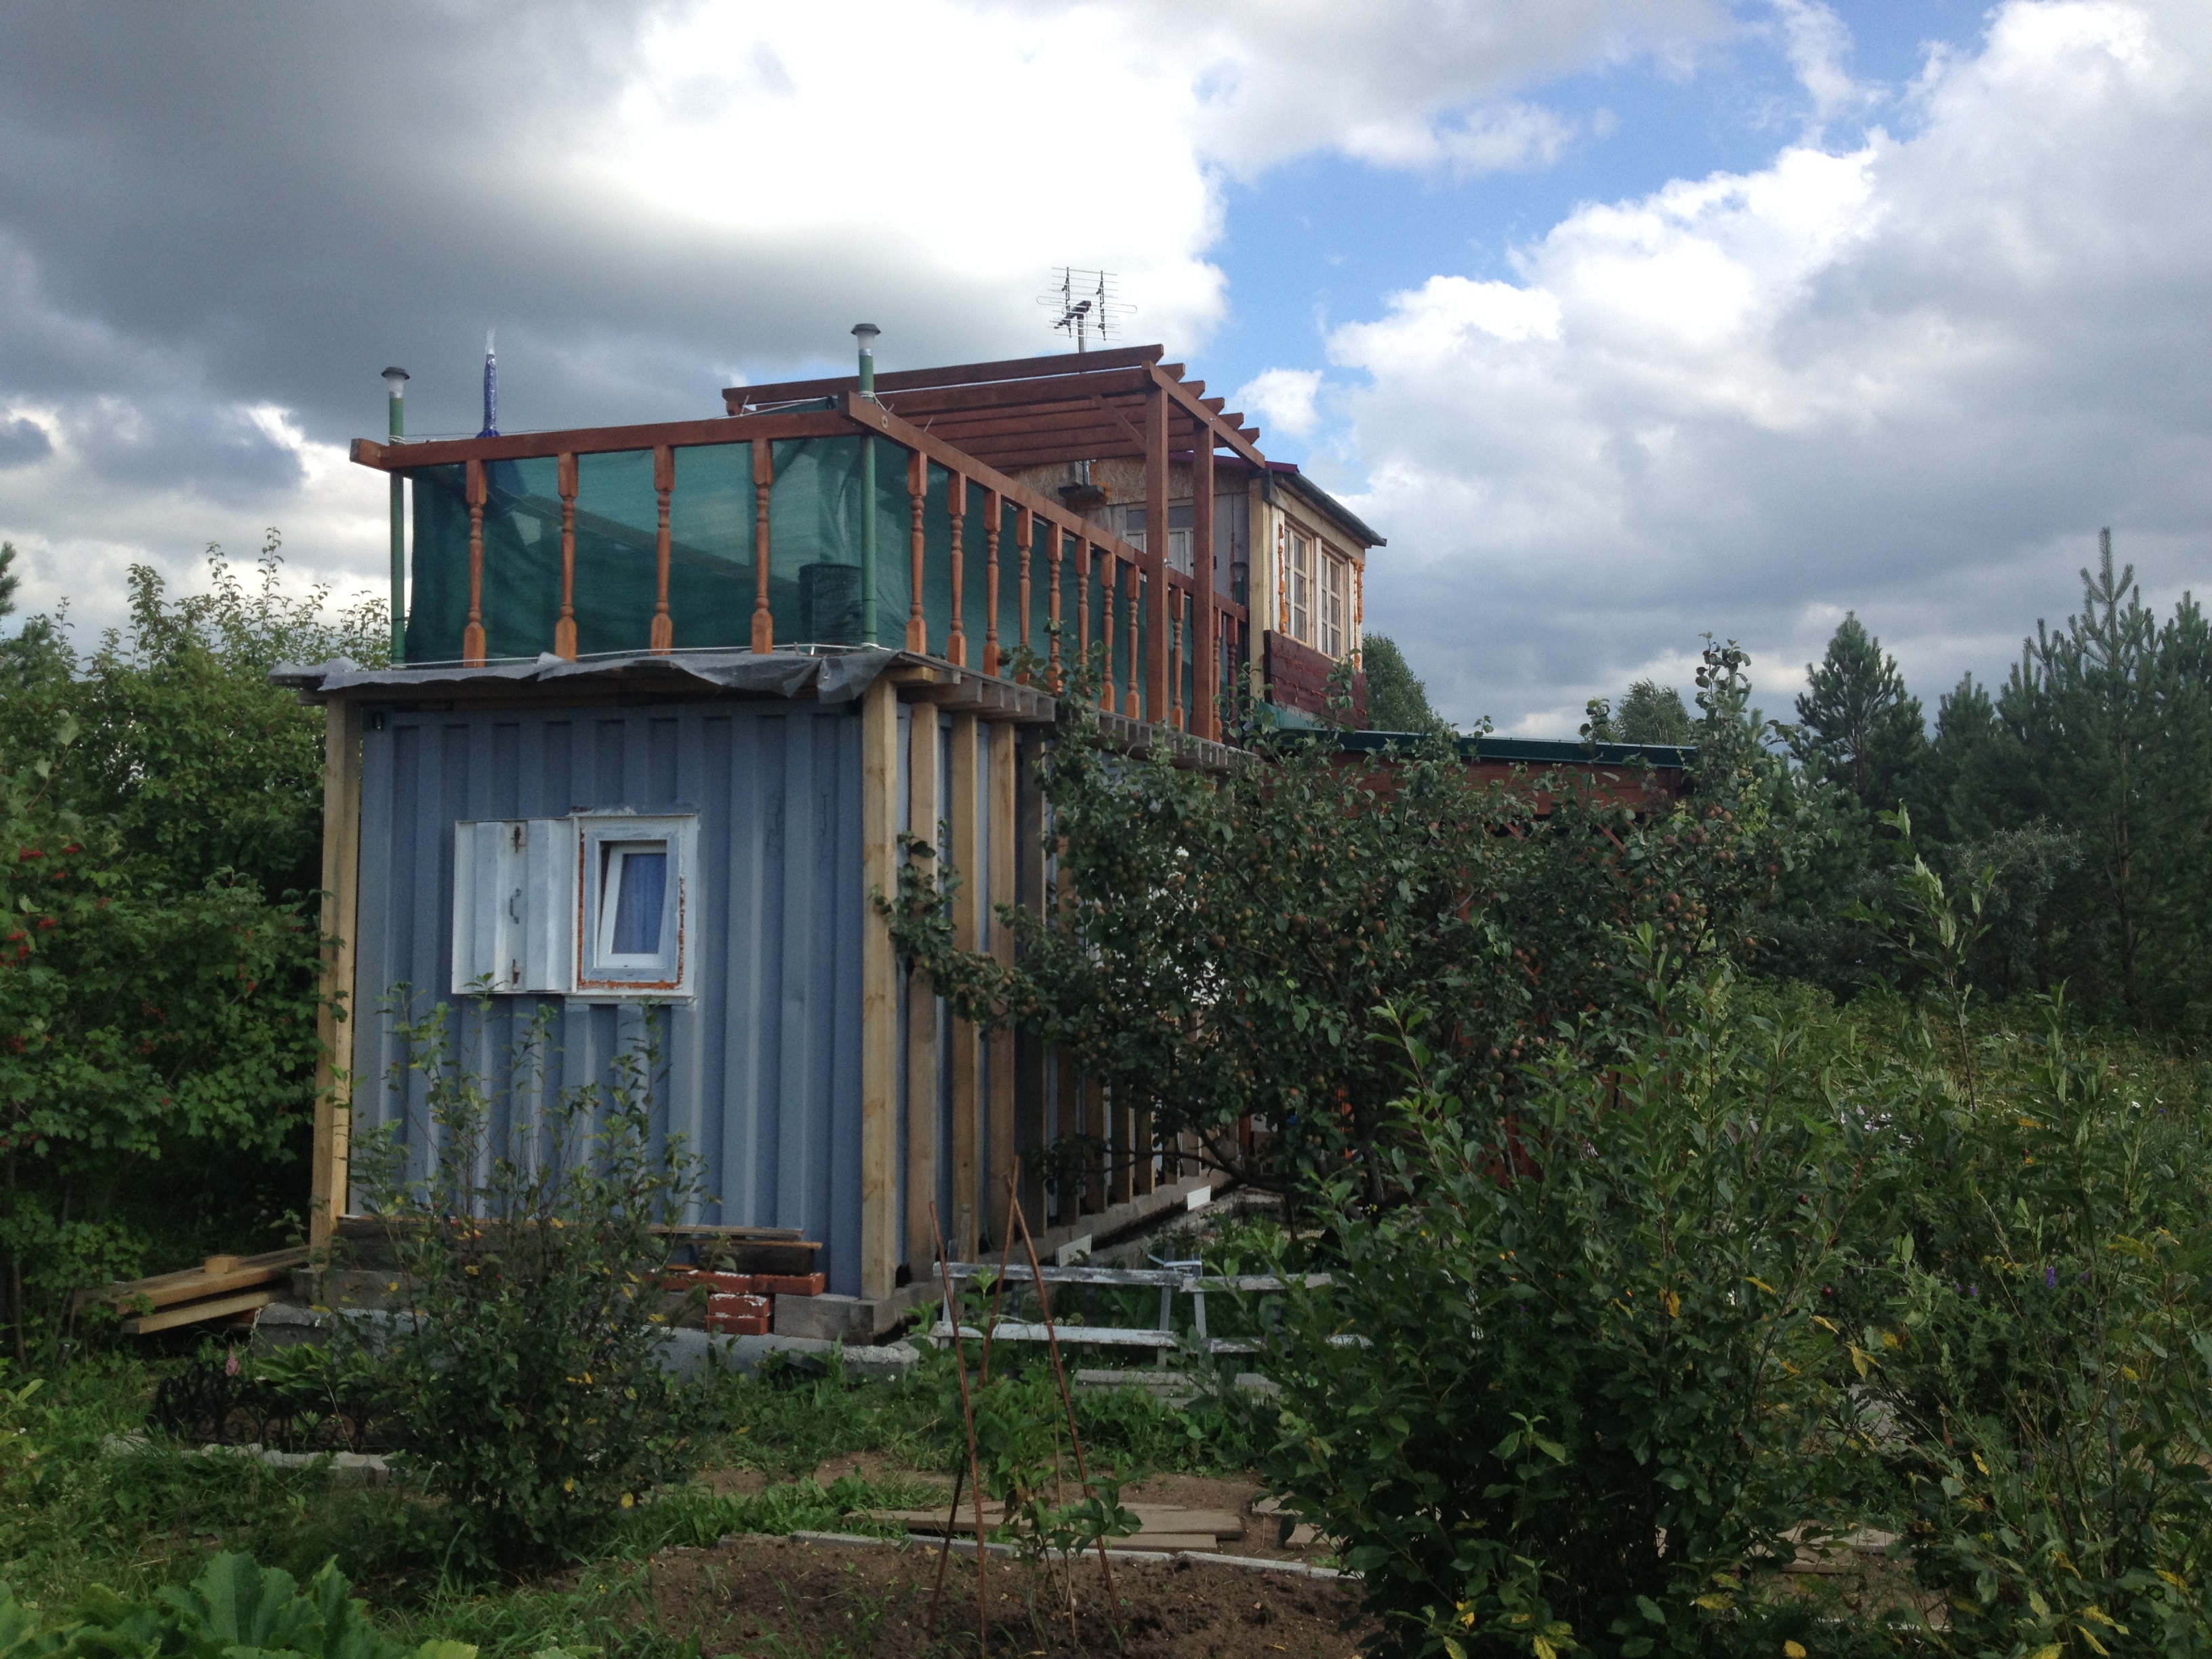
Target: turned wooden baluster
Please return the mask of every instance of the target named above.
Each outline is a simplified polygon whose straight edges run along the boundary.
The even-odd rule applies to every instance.
[[[574,604],[576,498],[579,492],[577,457],[573,453],[559,454],[556,467],[556,489],[561,503],[561,545],[562,574],[561,605],[555,634],[554,653],[572,662],[578,656],[577,629]]]
[[[1059,526],[1048,519],[1044,522],[1048,550],[1048,611],[1050,683],[1056,696],[1061,686],[1061,624],[1063,614],[1063,587],[1061,575],[1063,555],[1063,536]],[[1026,629],[1028,617],[1025,605],[1024,622]]]
[[[650,629],[650,650],[654,654],[667,654],[673,647],[672,621],[669,608],[669,597],[672,549],[671,507],[676,474],[672,446],[663,445],[654,447],[654,483],[659,503],[656,544],[656,606]]]
[[[924,611],[925,508],[928,465],[925,456],[917,450],[909,456],[908,481],[911,510],[910,549],[911,601],[906,631],[906,649],[918,653],[927,654],[928,634]]]
[[[999,550],[1003,512],[1002,497],[994,490],[986,490],[985,507],[987,527],[987,629],[983,662],[985,674],[998,676],[1001,669],[998,626],[1000,591]]]
[[[486,638],[482,611],[483,548],[483,521],[487,493],[485,463],[472,459],[465,463],[465,494],[470,511],[469,559],[470,602],[462,645],[464,663],[479,666],[486,661]]]
[[[963,621],[963,532],[968,480],[956,471],[948,477],[947,496],[950,527],[951,618],[947,645],[947,659],[956,665],[966,665],[967,647]]]
[[[773,444],[767,440],[755,440],[750,445],[756,503],[754,544],[757,582],[756,602],[751,627],[751,650],[757,654],[773,651],[774,627],[770,599],[769,516],[774,471]]]
[[[1143,713],[1141,695],[1143,658],[1143,646],[1139,622],[1139,605],[1145,580],[1141,565],[1133,563],[1127,569],[1127,615],[1128,669],[1124,701],[1124,713],[1131,719],[1139,719]]]
[[[1170,623],[1170,647],[1169,660],[1169,722],[1179,729],[1185,726],[1182,696],[1185,597],[1182,591],[1170,585],[1169,593]]]
[[[1090,637],[1090,592],[1091,556],[1091,544],[1086,532],[1078,531],[1075,580],[1077,596],[1076,638],[1074,643],[1074,657],[1079,665],[1086,660]]]
[[[1116,708],[1116,665],[1115,659],[1117,600],[1121,566],[1117,556],[1108,549],[1102,573],[1101,588],[1103,675],[1101,693],[1101,706],[1111,712]]]
[[[1019,558],[1018,592],[1019,597],[1018,639],[1020,646],[1026,651],[1030,646],[1031,622],[1031,580],[1033,520],[1032,510],[1025,507],[1017,511],[1017,544]],[[1025,682],[1028,677],[1025,671],[1021,677]]]

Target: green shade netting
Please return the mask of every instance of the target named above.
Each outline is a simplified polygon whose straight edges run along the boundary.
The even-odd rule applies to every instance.
[[[736,443],[677,448],[670,504],[669,608],[676,649],[749,647],[757,589],[751,444]],[[850,607],[809,616],[802,590],[833,591],[800,573],[814,564],[860,566],[864,439],[851,436],[775,441],[769,505],[770,605],[776,643],[859,643]],[[580,656],[649,649],[656,601],[659,504],[650,449],[579,456],[574,596]],[[487,463],[482,613],[489,659],[529,659],[552,649],[562,600],[562,511],[556,458]],[[469,518],[463,465],[414,468],[412,574],[406,632],[406,659],[419,664],[459,661],[469,606]],[[877,640],[902,646],[910,611],[912,507],[905,452],[876,440]],[[931,653],[947,654],[953,605],[949,472],[932,465],[923,505],[924,608]],[[988,494],[971,483],[963,515],[962,615],[969,665],[981,666],[989,621]],[[1000,528],[998,628],[1008,672],[1022,637],[1017,510],[1005,507]],[[1050,527],[1039,519],[1030,556],[1030,647],[1042,658],[1048,653]],[[1133,646],[1127,578],[1115,599],[1112,678],[1117,694],[1128,688]],[[1063,654],[1075,652],[1079,588],[1072,539],[1060,561]],[[1103,560],[1094,557],[1088,586],[1091,640],[1101,638],[1105,602]],[[1186,708],[1191,680],[1188,611],[1181,686]],[[1140,615],[1136,642],[1150,650],[1149,628]]]

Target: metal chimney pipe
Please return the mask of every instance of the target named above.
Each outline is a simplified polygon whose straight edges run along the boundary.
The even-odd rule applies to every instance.
[[[397,470],[390,473],[390,662],[398,666],[404,661],[405,582],[404,479]],[[381,373],[388,389],[388,437],[396,445],[404,440],[404,388],[410,375],[402,368],[393,366]]]

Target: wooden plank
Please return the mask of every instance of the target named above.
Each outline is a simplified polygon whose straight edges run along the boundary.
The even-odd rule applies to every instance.
[[[1194,552],[1196,597],[1193,609],[1192,687],[1188,730],[1212,742],[1220,739],[1217,693],[1219,682],[1219,629],[1217,621],[1216,552],[1213,538],[1215,511],[1215,472],[1212,445],[1200,444],[1193,456]]]
[[[1146,464],[1145,467],[1147,536],[1145,569],[1148,577],[1145,599],[1149,643],[1146,663],[1144,716],[1155,722],[1168,719],[1168,646],[1170,635],[1168,584],[1164,579],[1169,544],[1168,396],[1164,381],[1152,389],[1146,398],[1145,415]],[[1133,716],[1139,711],[1133,708],[1127,711]]]
[[[1018,861],[1027,852],[1017,811],[1017,736],[1012,725],[999,721],[984,727],[985,805],[989,818],[984,948],[1002,965],[1012,967],[1014,958],[1013,933],[1000,917],[1000,908],[1018,903]],[[992,1127],[992,1165],[996,1171],[1018,1143],[1016,1128],[1024,1109],[1018,1099],[1017,1039],[1012,1029],[1003,1026],[991,1034],[988,1121]],[[1044,1104],[1041,1090],[1030,1107],[1042,1130]],[[1041,1190],[1042,1170],[1030,1170]],[[1003,1188],[1003,1172],[997,1182]]]
[[[122,1320],[119,1328],[126,1334],[148,1334],[211,1319],[229,1317],[274,1304],[286,1293],[285,1289],[272,1287],[244,1291],[231,1296],[178,1305],[159,1312]]]
[[[1267,461],[1257,446],[1258,429],[1241,428],[1210,410],[1194,388],[1155,367],[1153,377],[1156,386],[1187,413],[1214,432],[1219,443],[1227,447],[1255,466],[1264,468]]]
[[[983,863],[979,793],[982,740],[980,722],[971,712],[952,715],[950,773],[951,795],[946,815],[950,827],[948,858],[963,884],[953,908],[955,945],[964,952],[979,947],[979,908],[988,899]],[[951,1211],[946,1234],[948,1248],[970,1258],[976,1253],[980,1224],[976,1206],[985,1109],[977,1034],[970,1023],[955,1020],[951,1029]]]
[[[1092,1144],[1085,1186],[1085,1207],[1091,1212],[1103,1212],[1110,1201],[1108,1182],[1109,1156],[1107,1108],[1103,1086],[1097,1079],[1085,1078],[1082,1086],[1083,1132]]]
[[[199,1267],[112,1284],[79,1294],[79,1303],[109,1303],[124,1311],[143,1297],[146,1305],[155,1310],[288,1280],[292,1270],[309,1264],[312,1251],[307,1247],[298,1247],[239,1259],[236,1267],[216,1273]]]
[[[862,697],[863,787],[862,792],[863,912],[861,1072],[861,1230],[860,1294],[877,1300],[892,1294],[897,1257],[895,1117],[898,1066],[896,997],[900,994],[899,975],[888,919],[878,914],[866,895],[896,895],[897,853],[897,687],[887,678],[879,678]]]
[[[321,929],[325,937],[320,987],[324,1005],[319,1009],[314,1120],[311,1146],[309,1239],[314,1249],[328,1244],[335,1216],[346,1208],[355,1041],[356,938],[358,915],[362,720],[358,703],[340,696],[325,704]]]
[[[903,1259],[918,1276],[936,1256],[929,1206],[937,1191],[939,1106],[940,1080],[939,1000],[931,976],[917,969],[908,969],[907,987],[906,1231]],[[948,806],[939,798],[941,718],[934,705],[918,703],[909,706],[908,786],[908,833],[927,842],[942,857],[947,850],[944,823]]]
[[[1148,1110],[1137,1110],[1133,1114],[1132,1142],[1136,1158],[1133,1194],[1141,1197],[1154,1192],[1158,1183],[1158,1165],[1154,1155],[1154,1133],[1152,1113]]]
[[[1112,1346],[1171,1349],[1179,1346],[1179,1340],[1174,1334],[1153,1329],[1071,1324],[1055,1322],[1052,1329],[1061,1344],[1079,1343]],[[993,1327],[994,1340],[1048,1341],[1047,1327],[1041,1322],[1002,1321]],[[951,1327],[940,1318],[933,1328],[932,1334],[941,1340],[951,1336]],[[976,1340],[983,1334],[980,1328],[963,1324],[959,1334],[964,1338]]]
[[[878,395],[923,388],[961,386],[1018,380],[1080,376],[1138,367],[1148,370],[1164,356],[1164,348],[1153,344],[1079,354],[1070,353],[878,374],[874,380]],[[855,375],[726,388],[724,397],[743,406],[830,396],[857,388]]]
[[[353,440],[349,454],[355,464],[388,471],[449,464],[651,449],[659,446],[686,447],[781,439],[845,435],[852,430],[848,418],[833,409],[796,413],[712,417],[708,419],[393,444],[365,439]]]

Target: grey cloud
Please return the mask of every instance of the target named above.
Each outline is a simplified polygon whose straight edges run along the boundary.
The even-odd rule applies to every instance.
[[[52,453],[52,442],[43,425],[23,416],[0,422],[0,470],[27,466],[43,459]]]

